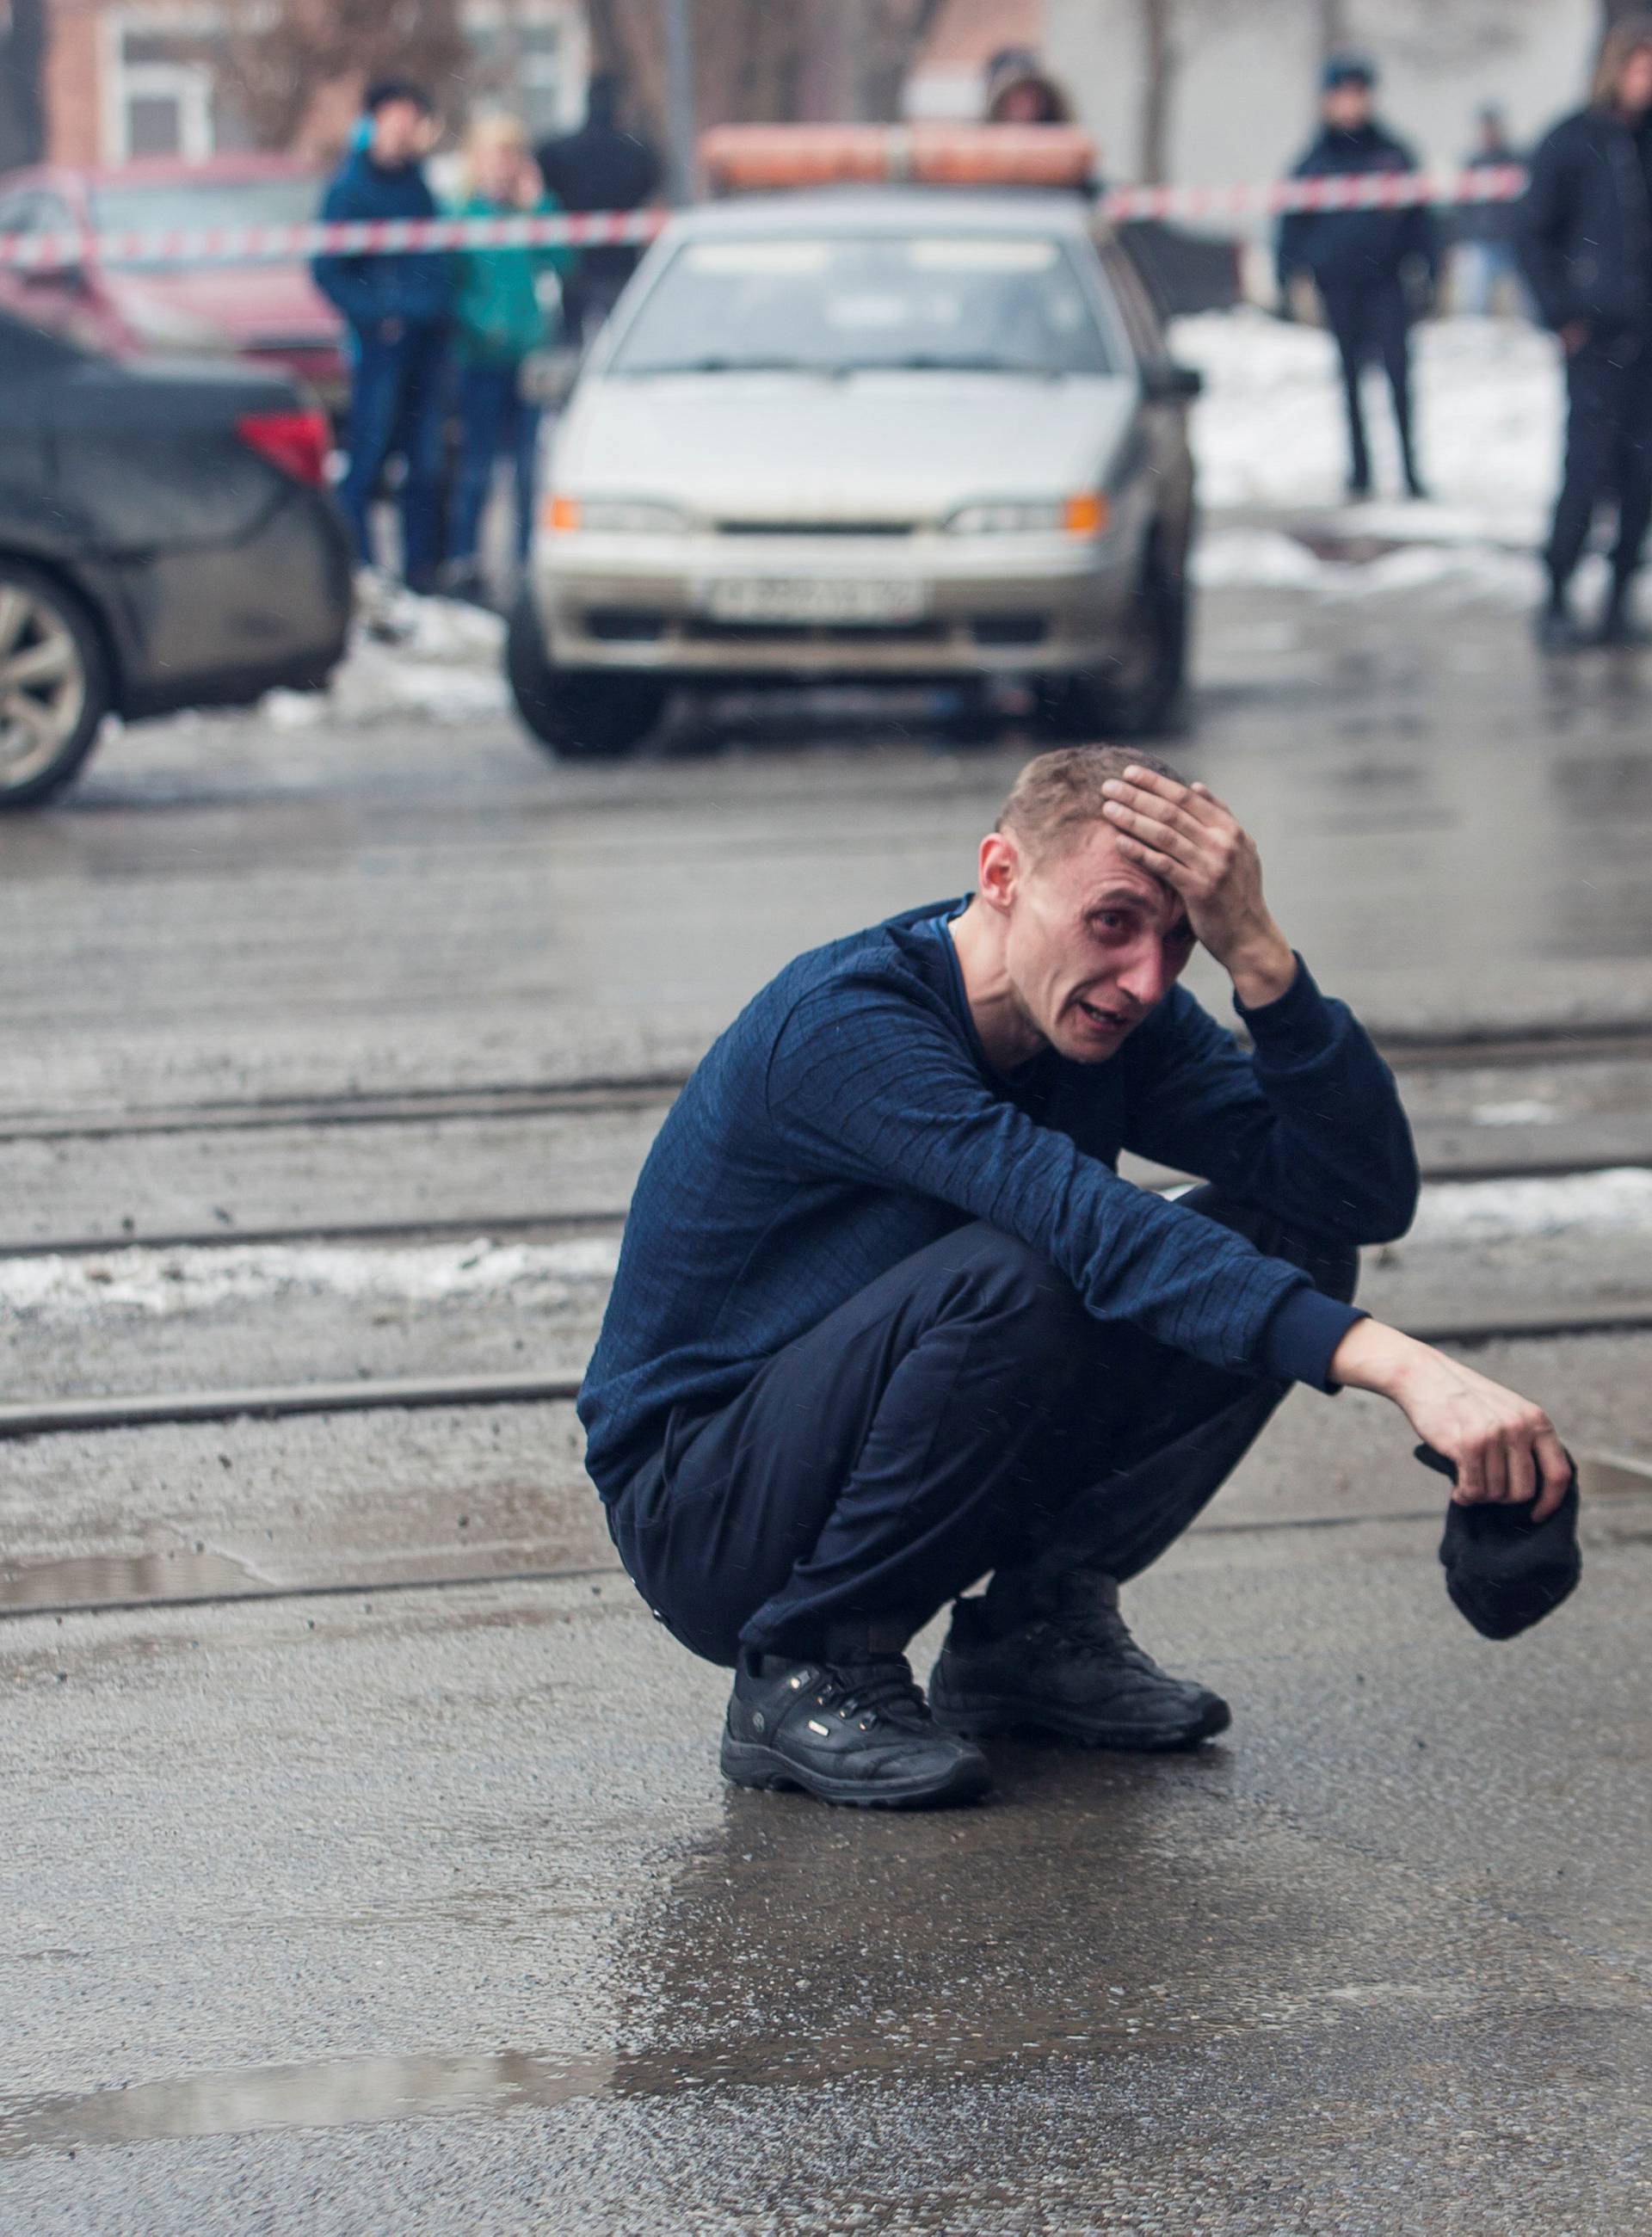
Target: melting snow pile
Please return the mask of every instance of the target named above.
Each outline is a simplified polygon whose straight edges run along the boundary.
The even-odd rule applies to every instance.
[[[458,723],[505,713],[508,701],[502,665],[505,625],[499,616],[470,604],[390,590],[372,630],[358,623],[349,651],[327,692],[304,693],[280,690],[267,695],[261,710],[275,728],[295,729],[322,722],[357,723],[415,711],[428,720]]]
[[[618,1260],[618,1239],[600,1236],[545,1244],[499,1244],[484,1237],[464,1244],[374,1248],[360,1245],[213,1245],[170,1250],[130,1247],[95,1254],[0,1259],[0,1313],[69,1322],[112,1312],[157,1317],[210,1311],[297,1293],[381,1304],[413,1304],[508,1295],[517,1303],[547,1307],[565,1303],[611,1279]]]
[[[1172,337],[1177,356],[1203,370],[1207,387],[1192,418],[1206,527],[1194,564],[1204,585],[1306,590],[1340,598],[1417,591],[1525,605],[1539,588],[1533,551],[1541,540],[1557,477],[1563,412],[1563,379],[1553,340],[1518,320],[1457,318],[1427,323],[1414,337],[1415,403],[1420,460],[1431,499],[1343,504],[1346,456],[1339,373],[1329,334],[1248,310],[1180,321]],[[1265,526],[1223,525],[1223,511],[1312,513],[1315,525],[1337,537],[1398,546],[1362,564],[1320,558],[1297,538]],[[1372,367],[1365,391],[1378,490],[1398,491],[1399,467],[1385,383]]]

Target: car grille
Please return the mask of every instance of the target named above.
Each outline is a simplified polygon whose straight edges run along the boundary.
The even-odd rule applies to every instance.
[[[716,534],[742,537],[907,537],[915,532],[919,523],[882,520],[848,520],[776,519],[770,520],[724,520],[714,525]]]
[[[949,632],[946,625],[932,619],[896,624],[872,623],[781,625],[727,622],[697,617],[684,625],[683,636],[703,642],[781,643],[937,643],[945,642]]]

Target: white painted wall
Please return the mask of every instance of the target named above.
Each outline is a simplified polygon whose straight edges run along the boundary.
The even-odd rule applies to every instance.
[[[1467,7],[1470,24],[1497,17],[1514,36],[1509,43],[1467,38],[1455,56],[1421,52],[1418,0],[1355,0],[1357,41],[1381,69],[1380,114],[1432,164],[1456,162],[1472,144],[1476,108],[1490,100],[1503,104],[1517,143],[1528,143],[1557,115],[1580,103],[1586,92],[1601,16],[1597,0],[1437,0],[1432,14],[1443,26],[1456,5]],[[1196,36],[1180,79],[1173,122],[1173,178],[1180,183],[1269,178],[1285,170],[1305,144],[1313,129],[1318,59],[1312,11],[1303,0],[1198,0]],[[1124,181],[1136,176],[1140,56],[1135,0],[1045,0],[1044,54],[1101,145],[1106,175]]]

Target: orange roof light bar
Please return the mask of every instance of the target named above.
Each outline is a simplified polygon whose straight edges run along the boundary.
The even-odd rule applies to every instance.
[[[922,122],[898,126],[794,125],[723,125],[703,133],[698,148],[703,173],[713,190],[724,193],[853,184],[1028,187],[1075,190],[1091,184],[1096,167],[1096,143],[1081,129],[1057,125],[1028,127]]]

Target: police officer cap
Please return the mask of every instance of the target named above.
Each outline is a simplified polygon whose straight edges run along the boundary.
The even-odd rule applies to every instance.
[[[1375,87],[1378,74],[1374,63],[1364,54],[1345,50],[1332,55],[1325,63],[1322,76],[1322,87],[1326,93],[1349,84],[1359,84],[1368,88]]]

